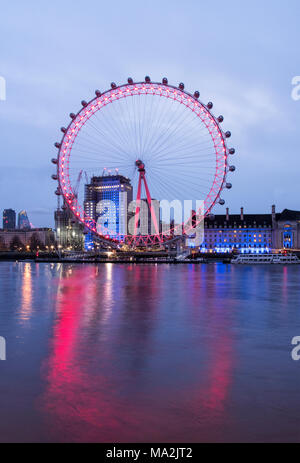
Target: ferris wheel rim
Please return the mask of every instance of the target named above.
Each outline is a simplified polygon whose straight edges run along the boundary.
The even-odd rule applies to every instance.
[[[57,165],[57,172],[58,188],[57,193],[62,195],[65,203],[76,219],[84,225],[84,227],[102,239],[106,239],[105,235],[97,231],[96,223],[88,217],[75,197],[69,176],[69,162],[71,155],[73,145],[78,135],[85,124],[92,116],[108,104],[126,97],[137,95],[157,95],[172,99],[183,104],[194,112],[201,120],[206,127],[213,141],[216,159],[216,166],[214,180],[205,201],[209,200],[209,204],[204,212],[203,217],[207,216],[211,211],[220,197],[221,192],[224,187],[228,170],[228,155],[230,151],[227,147],[226,140],[228,132],[224,133],[220,126],[222,117],[216,118],[211,111],[212,103],[206,105],[199,100],[199,93],[197,92],[193,95],[182,88],[166,83],[141,81],[139,82],[133,82],[120,85],[111,84],[111,88],[103,92],[96,91],[96,96],[88,102],[82,100],[82,106],[76,114],[70,113],[71,120],[67,128],[62,129],[63,135],[60,143],[54,144],[58,148]],[[129,235],[131,239],[138,239],[149,238],[149,235],[141,236],[143,235]],[[220,145],[218,149],[211,131],[215,130]],[[206,123],[200,116],[201,111],[207,119]],[[207,124],[208,119],[212,126],[210,130]],[[162,234],[166,239],[167,233]],[[183,100],[178,100],[180,95]],[[123,89],[126,89],[126,93],[123,93]],[[154,239],[152,244],[157,243]],[[171,95],[164,94],[171,92]],[[158,89],[160,93],[155,93]],[[190,107],[194,104],[194,108]],[[159,235],[151,235],[154,237]],[[197,97],[194,95],[198,93]]]

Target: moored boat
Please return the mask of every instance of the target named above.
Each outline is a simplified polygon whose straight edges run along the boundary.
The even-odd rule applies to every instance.
[[[300,259],[296,255],[292,254],[241,254],[231,260],[231,264],[248,264],[246,265],[253,264],[300,264]]]

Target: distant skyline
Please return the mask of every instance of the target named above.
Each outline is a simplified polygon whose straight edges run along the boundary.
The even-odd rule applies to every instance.
[[[149,74],[154,82],[165,76],[175,85],[183,81],[188,91],[200,90],[202,102],[214,101],[214,115],[224,114],[223,128],[232,132],[230,143],[238,152],[232,162],[238,169],[231,177],[233,188],[223,194],[227,205],[213,209],[215,213],[225,213],[226,206],[236,214],[242,205],[247,213],[270,212],[273,203],[279,211],[285,208],[300,210],[299,187],[299,148],[300,102],[292,99],[292,78],[300,75],[299,50],[299,28],[300,6],[299,1],[291,0],[287,4],[274,0],[256,1],[246,4],[232,0],[225,3],[217,0],[211,4],[199,1],[154,1],[147,5],[136,1],[128,3],[117,1],[110,4],[99,1],[74,2],[54,0],[50,3],[14,1],[1,6],[2,27],[0,33],[0,75],[6,80],[6,100],[0,102],[1,167],[0,178],[0,201],[1,217],[3,209],[26,210],[33,226],[54,226],[53,214],[56,206],[56,183],[50,178],[55,169],[49,160],[57,154],[53,143],[61,138],[60,127],[69,123],[69,112],[78,112],[81,100],[92,98],[95,89],[106,90],[111,82],[124,83],[129,75],[139,81]]]

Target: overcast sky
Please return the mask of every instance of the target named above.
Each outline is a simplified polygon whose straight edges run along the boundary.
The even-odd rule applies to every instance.
[[[272,204],[276,203],[278,211],[284,208],[300,209],[299,186],[299,153],[300,103],[291,98],[292,78],[300,74],[299,45],[300,0],[253,0],[247,3],[236,0],[214,1],[171,0],[144,2],[134,0],[106,2],[100,0],[20,1],[1,2],[0,59],[0,75],[6,79],[7,89],[6,101],[0,101],[0,143],[1,160],[0,183],[0,208],[26,209],[34,226],[53,226],[53,213],[56,203],[54,192],[57,184],[50,178],[54,170],[50,160],[56,153],[53,143],[60,139],[60,127],[69,123],[69,112],[77,112],[82,99],[91,99],[96,88],[106,90],[112,81],[123,84],[129,75],[140,81],[149,74],[154,82],[167,75],[170,83],[184,82],[187,90],[200,90],[202,102],[214,101],[214,114],[224,114],[224,128],[232,130],[231,144],[238,150],[234,162],[238,171],[231,177],[234,188],[223,195],[232,212],[237,212],[242,205],[248,213],[269,211]],[[223,210],[219,205],[214,212],[219,213]]]

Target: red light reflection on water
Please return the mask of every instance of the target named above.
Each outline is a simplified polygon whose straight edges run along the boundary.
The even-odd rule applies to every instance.
[[[94,268],[85,268],[76,271],[71,275],[63,275],[59,289],[62,293],[58,296],[57,305],[58,318],[54,330],[51,354],[45,366],[47,377],[47,387],[45,393],[40,399],[39,404],[47,418],[47,425],[50,426],[49,433],[56,440],[79,440],[102,439],[98,428],[95,437],[93,431],[93,425],[100,429],[103,422],[107,426],[112,426],[114,422],[114,404],[108,401],[101,391],[110,388],[105,377],[85,372],[80,360],[81,353],[80,332],[85,321],[85,315],[89,308],[86,304],[87,295],[91,296],[90,291],[95,292],[97,288],[94,282]]]
[[[62,441],[116,442],[151,441],[201,440],[201,426],[189,426],[190,417],[204,419],[203,424],[213,422],[218,416],[218,425],[224,422],[224,410],[231,383],[233,363],[233,351],[230,331],[225,325],[222,333],[203,347],[210,352],[209,362],[200,377],[195,365],[195,377],[182,384],[180,389],[173,388],[169,391],[168,384],[159,383],[159,378],[155,378],[156,388],[151,389],[151,384],[142,384],[135,397],[135,375],[118,376],[118,365],[122,352],[115,352],[113,344],[115,333],[107,335],[106,328],[112,317],[119,330],[118,335],[125,338],[125,347],[127,347],[126,329],[123,327],[125,315],[133,325],[138,311],[145,313],[157,310],[157,299],[160,295],[161,282],[155,268],[137,267],[130,278],[131,285],[135,281],[131,296],[133,301],[139,300],[147,287],[152,300],[143,306],[137,303],[130,308],[126,302],[126,296],[116,305],[116,294],[112,282],[112,264],[101,268],[89,266],[76,268],[72,273],[65,272],[61,277],[57,299],[57,318],[54,328],[50,354],[43,368],[46,384],[45,391],[39,400],[39,407],[43,414],[49,434],[49,440]],[[90,323],[94,328],[95,320],[97,324],[91,339],[83,339],[82,334]],[[153,343],[152,331],[144,332],[140,343]],[[147,369],[147,362],[137,368],[136,376],[143,377],[143,369]],[[125,267],[120,274],[127,272],[127,280],[130,273]],[[168,409],[170,402],[176,405],[174,409]],[[146,328],[138,324],[138,330]],[[156,325],[149,328],[155,332]],[[185,435],[185,425],[189,434]],[[133,390],[129,389],[132,381]],[[122,286],[120,280],[117,285]],[[102,272],[99,278],[98,272]],[[137,346],[143,348],[143,344]]]

